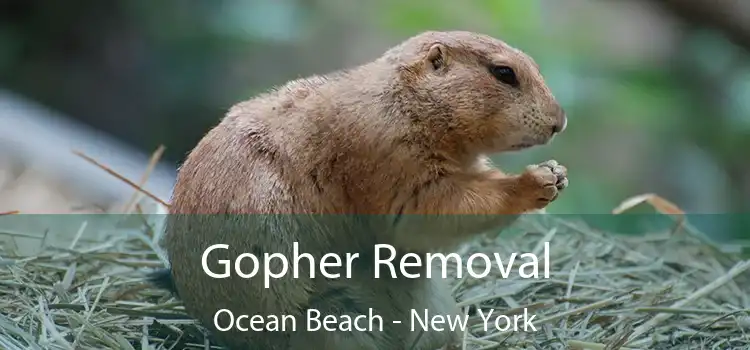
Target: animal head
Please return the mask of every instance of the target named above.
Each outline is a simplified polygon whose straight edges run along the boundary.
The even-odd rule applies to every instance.
[[[566,114],[551,92],[541,74],[538,66],[530,56],[500,40],[486,35],[461,31],[447,32],[424,32],[405,41],[385,53],[381,59],[396,65],[398,77],[412,88],[407,91],[411,118],[419,120],[437,134],[437,139],[448,140],[462,147],[480,152],[498,152],[523,149],[534,146],[549,143],[555,135],[565,130],[567,123]]]

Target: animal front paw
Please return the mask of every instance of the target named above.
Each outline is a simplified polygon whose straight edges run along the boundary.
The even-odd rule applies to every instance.
[[[523,196],[528,202],[531,209],[541,209],[545,207],[555,200],[564,189],[568,187],[567,169],[554,160],[549,160],[539,164],[529,165],[519,178],[520,184],[520,188],[519,195]]]

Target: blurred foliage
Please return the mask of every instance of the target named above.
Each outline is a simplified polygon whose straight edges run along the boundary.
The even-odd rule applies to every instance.
[[[355,60],[342,58],[345,53],[360,50],[370,55],[405,37],[427,29],[469,29],[495,35],[532,55],[570,117],[569,129],[550,146],[496,158],[507,170],[518,171],[525,165],[555,158],[570,168],[570,189],[548,211],[555,213],[607,213],[624,198],[643,192],[656,192],[679,204],[685,211],[709,213],[750,213],[750,165],[747,155],[750,144],[750,68],[747,51],[729,44],[717,33],[687,26],[680,29],[667,59],[659,60],[620,58],[621,52],[607,49],[612,31],[592,26],[594,13],[571,11],[555,13],[549,1],[529,0],[460,2],[445,0],[350,2],[343,0],[289,1],[105,1],[81,0],[63,3],[18,0],[0,4],[0,82],[133,143],[147,151],[164,142],[170,149],[169,157],[177,163],[231,104],[291,78],[332,70]],[[704,228],[717,237],[739,237],[749,229],[747,215],[739,215],[735,226],[709,224]],[[344,41],[348,35],[383,39],[383,43],[369,43],[364,39]],[[552,18],[567,17],[567,24],[551,26],[547,22]],[[646,25],[631,17],[632,26]]]

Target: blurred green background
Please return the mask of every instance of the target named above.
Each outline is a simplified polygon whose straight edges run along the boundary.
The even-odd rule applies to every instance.
[[[0,85],[110,133],[148,153],[162,143],[167,146],[166,159],[176,165],[232,104],[293,78],[367,62],[395,43],[424,30],[458,29],[479,31],[501,38],[535,57],[552,89],[569,114],[569,129],[550,146],[499,157],[500,164],[512,171],[553,157],[569,167],[571,187],[548,211],[555,213],[607,213],[625,198],[645,192],[656,192],[691,213],[750,213],[750,27],[750,1],[672,0],[657,1],[531,0],[416,0],[404,1],[304,0],[124,1],[77,0],[64,1],[0,0]],[[729,232],[736,237],[749,226],[737,226]]]

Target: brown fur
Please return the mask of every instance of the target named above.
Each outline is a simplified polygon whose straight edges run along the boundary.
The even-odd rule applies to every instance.
[[[406,40],[374,61],[349,70],[293,81],[275,90],[235,105],[221,122],[205,136],[182,164],[173,195],[170,218],[163,244],[169,256],[174,283],[187,311],[212,330],[215,311],[225,307],[237,314],[298,315],[311,306],[335,314],[353,314],[372,307],[387,320],[402,319],[403,328],[387,323],[385,333],[352,333],[215,332],[229,347],[263,349],[406,349],[418,334],[407,331],[409,309],[429,309],[438,315],[459,312],[447,286],[440,279],[373,279],[367,256],[375,243],[390,243],[402,252],[428,252],[447,249],[488,229],[503,227],[516,215],[547,206],[567,184],[566,169],[553,161],[528,167],[522,175],[507,175],[489,165],[486,155],[548,143],[556,131],[564,130],[565,116],[530,57],[499,40],[472,32],[426,32]],[[290,256],[294,240],[304,251],[318,257],[328,253],[362,253],[352,279],[328,280],[288,277],[273,281],[270,289],[264,289],[260,279],[212,279],[201,270],[200,256],[207,247],[218,242],[230,245],[224,260],[245,253],[280,253]],[[389,219],[362,223],[353,216],[333,217],[326,224],[299,216],[285,215],[250,216],[240,214],[387,214]],[[459,335],[448,331],[423,334],[418,349],[434,349],[455,341]],[[489,72],[488,63],[513,67],[521,84],[516,88],[500,82]],[[481,219],[452,216],[448,219],[411,220],[409,214],[482,214]],[[180,214],[238,214],[221,220],[207,216]]]

